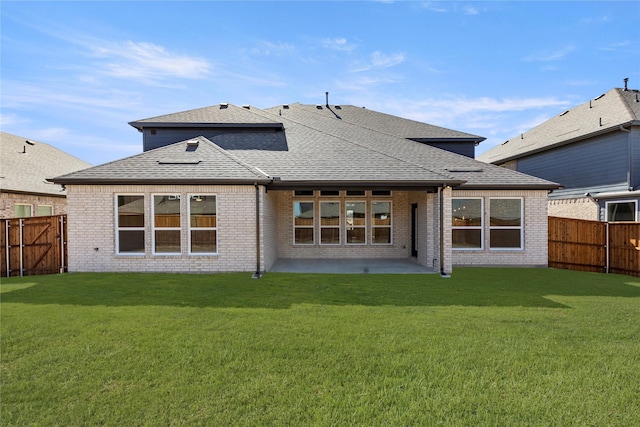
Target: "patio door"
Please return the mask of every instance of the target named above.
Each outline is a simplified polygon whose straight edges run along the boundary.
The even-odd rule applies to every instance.
[[[418,255],[418,204],[412,204],[411,207],[411,257],[417,257]]]

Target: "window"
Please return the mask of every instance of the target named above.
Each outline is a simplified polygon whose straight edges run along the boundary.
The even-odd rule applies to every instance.
[[[116,221],[117,225],[116,242],[116,252],[119,254],[144,254],[145,250],[145,235],[144,196],[140,195],[116,195]]]
[[[347,189],[346,194],[348,197],[364,197],[365,195],[365,191],[363,190],[348,190]]]
[[[300,197],[305,197],[303,196],[311,197],[314,195],[314,191],[312,190],[295,190],[294,193],[295,196]]]
[[[609,222],[623,221],[627,222],[632,221],[630,222],[636,221],[637,201],[618,201],[614,202],[606,202],[606,206],[607,216],[606,220]]]
[[[452,249],[463,249],[474,250],[483,248],[483,236],[482,238],[483,228],[482,214],[483,212],[482,199],[470,199],[454,198],[452,201]]]
[[[336,245],[340,244],[340,202],[320,202],[320,244],[332,245]]]
[[[341,193],[337,190],[321,190],[320,192],[320,196],[323,197],[338,197],[340,194]]]
[[[392,228],[391,219],[391,202],[387,201],[373,201],[371,204],[372,215],[371,234],[372,238],[371,239],[372,244],[391,244],[391,232]]]
[[[16,218],[20,218],[31,217],[32,215],[32,205],[28,204],[14,204],[14,215]]]
[[[508,199],[496,198],[490,200],[489,214],[490,214],[489,234],[490,249],[522,249],[522,219],[523,215],[522,208],[522,199]]]
[[[314,238],[314,202],[310,202],[294,201],[294,244],[305,245],[313,245],[315,241]]]
[[[52,216],[53,214],[53,206],[49,205],[39,205],[37,208],[37,216]]]
[[[345,207],[346,205],[346,244],[359,244],[361,245],[366,244],[366,204],[364,201],[352,202],[347,201]]]
[[[189,252],[192,254],[217,254],[217,200],[215,195],[189,195]]]
[[[391,191],[389,190],[372,190],[372,196],[379,196],[377,197],[384,196],[391,196]]]
[[[180,195],[153,195],[153,250],[154,254],[179,254],[181,251],[181,230],[180,207]]]

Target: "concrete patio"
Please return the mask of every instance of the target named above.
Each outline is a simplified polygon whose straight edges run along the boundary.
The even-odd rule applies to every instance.
[[[349,274],[434,274],[436,273],[432,268],[421,265],[412,259],[278,259],[268,272],[318,273]]]

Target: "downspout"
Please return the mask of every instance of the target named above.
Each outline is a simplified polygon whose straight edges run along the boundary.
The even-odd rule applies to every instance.
[[[628,147],[628,160],[627,181],[628,191],[633,191],[632,179],[633,181],[633,151],[631,134],[631,130],[627,129],[620,125],[619,130],[627,133],[628,135],[627,139]]]
[[[252,277],[257,279],[262,277],[262,273],[260,268],[261,264],[261,257],[260,242],[261,244],[260,235],[260,192],[258,182],[254,183],[255,189],[256,221],[256,270]]]
[[[440,261],[440,271],[441,277],[447,278],[450,277],[445,271],[444,262],[444,207],[444,196],[443,187],[438,187],[439,201],[439,215],[440,219],[439,230],[439,243],[440,255],[439,253]]]

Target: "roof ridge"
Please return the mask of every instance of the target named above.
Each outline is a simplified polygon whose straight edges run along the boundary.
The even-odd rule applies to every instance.
[[[207,143],[209,143],[212,147],[225,156],[239,165],[243,167],[255,175],[260,178],[269,178],[271,177],[255,166],[249,164],[240,159],[226,150],[219,146],[215,143],[207,138],[203,136],[199,136],[195,138]]]
[[[417,167],[426,171],[442,176],[447,179],[453,180],[456,178],[451,175],[436,171],[414,162],[389,154],[389,153],[355,141],[326,130],[321,129],[288,117],[282,117],[285,119],[314,130],[320,132],[327,134],[339,139],[382,155]],[[403,142],[404,143],[410,143],[421,144],[414,141],[387,134],[364,127],[362,128],[371,132],[383,135]],[[312,111],[312,114],[316,114],[324,119],[327,118]],[[266,114],[273,114],[273,113],[266,111],[260,110]],[[347,124],[354,125],[350,122],[342,122]],[[436,147],[424,146],[436,149]],[[302,113],[309,113],[303,110]]]

